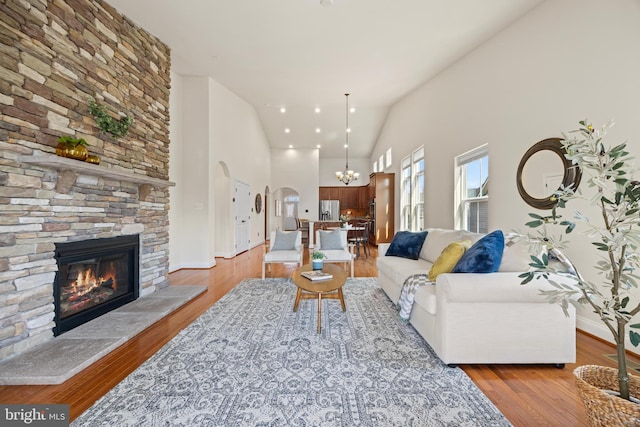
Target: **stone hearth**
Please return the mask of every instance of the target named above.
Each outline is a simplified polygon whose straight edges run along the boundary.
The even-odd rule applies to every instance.
[[[112,351],[151,325],[188,302],[206,290],[206,286],[171,286],[158,291],[144,299],[139,299],[76,328],[10,360],[0,363],[0,385],[11,385],[60,384]]]

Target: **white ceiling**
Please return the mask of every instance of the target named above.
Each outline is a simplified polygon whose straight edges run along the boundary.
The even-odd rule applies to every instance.
[[[177,73],[187,75],[208,75],[254,106],[272,147],[312,148],[321,144],[320,158],[344,157],[345,137],[345,93],[350,93],[349,102],[356,110],[350,117],[349,154],[351,158],[368,158],[391,106],[544,0],[334,0],[330,7],[321,6],[319,0],[106,0],[116,9],[169,45],[172,50],[172,67]],[[282,114],[279,107],[286,107],[287,112]],[[313,111],[317,106],[322,110],[319,114]]]

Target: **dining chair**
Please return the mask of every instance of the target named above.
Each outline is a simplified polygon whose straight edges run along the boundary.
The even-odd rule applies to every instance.
[[[355,245],[355,249],[357,257],[360,258],[360,246],[362,246],[363,251],[366,257],[370,254],[369,241],[369,222],[364,222],[356,223],[352,229],[354,235],[348,239],[349,243]]]
[[[302,233],[302,241],[303,245],[307,246],[308,245],[309,235],[310,232],[309,227],[310,225],[308,220],[301,220],[300,218],[296,218],[297,224],[297,230],[301,231]]]

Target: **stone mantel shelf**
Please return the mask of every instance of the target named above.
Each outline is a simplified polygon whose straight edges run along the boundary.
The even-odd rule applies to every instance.
[[[34,155],[24,155],[19,157],[19,161],[25,163],[30,163],[55,169],[59,171],[58,181],[56,185],[56,190],[62,193],[67,193],[75,182],[77,173],[102,177],[111,179],[140,184],[139,189],[139,198],[145,200],[152,186],[162,188],[168,187],[177,185],[170,181],[107,167],[55,155],[36,154]]]

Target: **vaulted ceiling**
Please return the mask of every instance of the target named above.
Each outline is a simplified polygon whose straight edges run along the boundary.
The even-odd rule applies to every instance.
[[[271,147],[313,148],[320,144],[320,158],[343,158],[346,126],[345,93],[350,93],[349,102],[356,109],[349,117],[349,157],[369,157],[390,108],[397,101],[439,73],[544,0],[323,0],[286,0],[107,0],[113,7],[169,45],[172,50],[172,68],[182,75],[208,75],[255,107]]]

